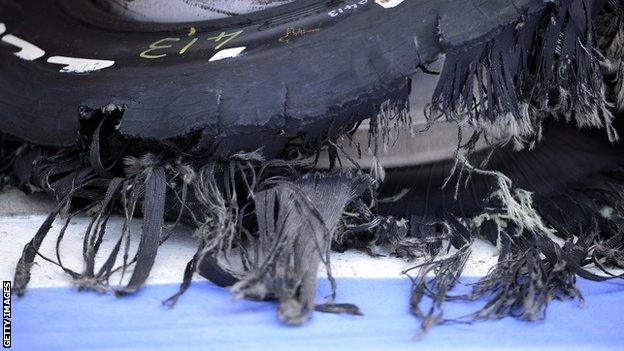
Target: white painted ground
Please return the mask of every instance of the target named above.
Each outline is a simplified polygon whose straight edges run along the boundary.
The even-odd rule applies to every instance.
[[[52,207],[51,203],[40,198],[27,197],[17,190],[9,189],[0,194],[0,279],[5,280],[12,280],[15,266],[21,254],[23,247],[32,237]],[[343,253],[333,253],[332,258],[332,270],[335,277],[342,278],[400,278],[402,271],[417,264],[392,257],[372,258],[365,254],[354,251]],[[147,284],[161,284],[181,282],[185,265],[195,252],[196,245],[192,230],[180,226],[175,231],[170,240],[160,248],[155,266]],[[82,240],[88,221],[86,217],[72,220],[61,246],[62,258],[65,265],[77,271],[82,271]],[[33,268],[30,287],[51,287],[68,286],[72,284],[71,279],[58,267],[37,257],[36,264]],[[465,273],[470,276],[483,276],[496,261],[494,248],[486,242],[478,241],[475,245]],[[123,222],[120,217],[110,220],[108,239],[104,242],[100,251],[105,254],[109,252],[117,239]],[[57,221],[52,231],[44,242],[41,253],[49,258],[55,258],[56,233],[60,230],[62,223]],[[132,227],[132,241],[135,245],[139,240],[141,220],[136,220]],[[322,270],[319,275],[325,275]]]

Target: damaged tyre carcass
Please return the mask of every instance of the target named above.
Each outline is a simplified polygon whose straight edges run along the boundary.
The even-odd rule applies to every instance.
[[[406,273],[412,278],[411,312],[421,320],[421,332],[444,322],[443,305],[449,300],[487,299],[486,306],[465,318],[472,320],[513,317],[529,320],[543,319],[549,301],[565,297],[584,299],[575,282],[578,277],[598,281],[623,277],[617,270],[624,268],[624,159],[619,138],[624,97],[624,6],[619,0],[416,1],[382,0],[219,1],[209,0],[167,2],[172,11],[162,11],[144,1],[0,1],[0,182],[44,190],[59,204],[25,248],[16,269],[14,287],[18,295],[24,294],[37,253],[58,218],[66,225],[74,216],[90,214],[92,221],[85,230],[83,271],[66,268],[59,257],[49,259],[66,271],[81,289],[112,291],[121,296],[137,291],[144,283],[170,232],[165,220],[197,229],[197,253],[188,262],[180,292],[166,301],[172,306],[189,286],[195,271],[241,298],[276,300],[281,321],[299,326],[315,312],[362,314],[356,305],[335,302],[336,283],[331,275],[330,250],[386,248],[393,255],[422,262]],[[465,295],[451,296],[477,237],[497,247],[500,262]],[[315,304],[317,273],[324,264],[334,292],[323,305]],[[142,217],[139,249],[129,253],[129,221]],[[95,260],[103,240],[115,240],[114,248],[99,267]],[[126,224],[119,234],[106,229],[111,215],[123,215]],[[123,285],[110,285],[110,276],[128,271]],[[56,240],[63,241],[64,225]]]

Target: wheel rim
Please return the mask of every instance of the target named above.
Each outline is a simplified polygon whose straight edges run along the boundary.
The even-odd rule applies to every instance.
[[[144,22],[167,23],[178,23],[202,21],[230,17],[259,11],[293,2],[295,0],[131,0],[93,0],[97,5],[111,13],[126,20]]]

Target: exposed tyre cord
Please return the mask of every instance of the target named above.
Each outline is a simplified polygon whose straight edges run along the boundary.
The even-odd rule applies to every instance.
[[[534,149],[517,152],[505,148],[494,153],[486,168],[501,172],[511,178],[515,186],[545,197],[556,197],[573,192],[572,186],[606,170],[619,167],[621,162],[621,145],[611,145],[599,131],[580,131],[570,126],[554,124],[545,133],[545,140]],[[494,178],[475,175],[467,185],[462,183],[459,188],[458,201],[454,200],[456,183],[452,182],[443,190],[442,186],[449,173],[454,161],[445,161],[440,163],[414,168],[388,170],[388,176],[381,193],[380,197],[388,197],[399,192],[403,189],[411,189],[407,196],[396,202],[383,205],[380,211],[385,214],[397,216],[410,216],[433,217],[437,214],[450,211],[456,213],[462,212],[467,216],[472,216],[482,210],[484,195],[489,194],[495,185]],[[485,156],[485,151],[474,157],[473,163],[478,165]]]
[[[600,131],[581,131],[569,125],[553,124],[547,130],[543,141],[535,149],[517,152],[507,148],[495,151],[485,169],[501,172],[513,181],[514,186],[534,193],[536,206],[545,213],[554,213],[553,206],[568,209],[575,206],[569,200],[577,197],[581,201],[587,201],[582,193],[585,187],[591,187],[596,182],[609,182],[608,173],[624,169],[624,161],[621,156],[624,151],[624,145],[609,143]],[[455,183],[451,182],[446,188],[442,187],[453,166],[453,161],[449,160],[436,163],[400,169],[389,170],[380,194],[381,198],[393,196],[408,188],[410,192],[398,201],[379,204],[378,214],[408,219],[414,223],[427,223],[450,214],[459,218],[471,218],[483,212],[486,205],[483,200],[496,188],[495,180],[490,176],[472,175],[469,181],[460,180],[459,191],[455,199]],[[221,287],[230,287],[238,281],[236,277],[222,269],[213,258],[208,256],[197,263],[197,271],[207,279]],[[582,215],[571,212],[567,216],[575,220],[558,229],[561,236],[565,238],[587,219]],[[483,151],[473,156],[472,160],[476,165],[487,156],[488,151]],[[496,236],[485,237],[496,246]]]

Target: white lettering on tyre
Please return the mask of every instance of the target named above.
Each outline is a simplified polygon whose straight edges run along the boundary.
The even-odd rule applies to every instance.
[[[33,61],[42,57],[45,55],[45,51],[34,45],[20,38],[10,34],[6,34],[8,35],[3,36],[1,40],[6,43],[16,47],[20,48],[20,51],[14,53],[16,56],[24,60]]]
[[[246,48],[247,47],[233,47],[235,48],[231,48],[218,51],[211,59],[210,57],[209,62],[210,62],[236,57],[242,53]]]
[[[65,66],[59,71],[62,73],[86,73],[96,71],[110,67],[114,65],[116,61],[108,60],[103,60],[79,58],[60,56],[55,56],[48,58],[47,63],[60,64]],[[20,49],[20,51],[13,53],[18,57],[27,61],[34,61],[46,55],[44,50],[29,42],[11,34],[5,34],[0,40],[5,43],[16,47]],[[5,24],[0,22],[0,35],[5,33],[7,29]]]
[[[405,1],[403,0],[375,0],[376,3],[383,7],[387,9],[389,8],[393,8],[399,5]]]
[[[370,3],[372,3],[368,0],[360,0],[358,1],[352,1],[351,3],[343,5],[338,8],[331,11],[327,14],[331,17],[337,17],[349,12],[356,10],[361,7]],[[375,3],[386,9],[394,8],[404,2],[406,0],[375,0]]]
[[[87,59],[81,58],[77,58],[61,56],[53,56],[46,61],[49,63],[55,64],[66,65],[59,71],[62,73],[84,73],[96,71],[104,69],[113,66],[116,61],[108,60]]]
[[[331,11],[327,14],[331,17],[337,17],[344,14],[344,13],[356,10],[361,6],[367,5],[369,2],[369,0],[361,0],[357,1],[352,2],[354,3],[347,4],[337,9]]]

